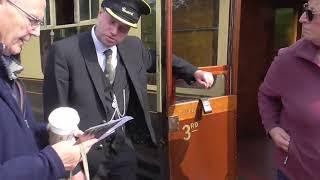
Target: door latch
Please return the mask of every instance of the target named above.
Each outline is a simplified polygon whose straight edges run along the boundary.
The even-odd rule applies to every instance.
[[[178,116],[170,116],[169,118],[168,116],[168,121],[169,125],[168,123],[169,128],[169,132],[175,132],[179,130],[179,120]]]
[[[212,112],[212,108],[210,103],[209,98],[200,98],[201,104],[202,104],[202,108],[204,112],[204,114],[207,114]]]

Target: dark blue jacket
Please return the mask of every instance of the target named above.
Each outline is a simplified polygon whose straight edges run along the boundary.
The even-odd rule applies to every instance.
[[[26,105],[25,118],[23,118],[23,114],[20,109],[17,102],[16,102],[11,93],[11,88],[6,83],[4,79],[0,77],[0,180],[54,180],[64,175],[64,167],[59,157],[52,147],[50,146],[45,147],[48,135],[46,129],[45,124],[40,124],[36,123],[32,114],[31,107],[26,97],[25,99]]]

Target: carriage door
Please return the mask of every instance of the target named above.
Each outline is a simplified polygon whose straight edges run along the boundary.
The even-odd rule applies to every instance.
[[[168,136],[168,148],[170,172],[169,173],[171,180],[216,180],[235,179],[236,159],[236,96],[231,93],[232,82],[231,73],[233,69],[230,63],[235,52],[231,53],[235,41],[230,39],[234,31],[230,31],[229,19],[235,9],[232,0],[203,0],[199,1],[191,0],[186,0],[178,1],[166,0],[166,80],[167,84],[166,89],[166,101],[168,125],[169,129]],[[214,74],[216,78],[214,86],[210,89],[206,90],[202,89],[196,85],[188,85],[182,81],[173,79],[171,67],[172,61],[172,54],[182,57],[197,66]]]

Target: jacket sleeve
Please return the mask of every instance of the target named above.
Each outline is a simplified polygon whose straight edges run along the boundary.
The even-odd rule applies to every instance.
[[[44,78],[43,91],[43,99],[44,117],[46,121],[51,111],[56,108],[57,104],[64,106],[68,106],[68,102],[69,80],[69,72],[67,62],[61,49],[60,51],[55,44],[49,50],[48,58],[45,70]]]
[[[174,55],[173,58],[173,72],[176,77],[184,80],[189,84],[193,84],[191,83],[195,82],[194,74],[197,70],[197,67],[194,66],[185,60],[181,58]]]
[[[26,116],[29,121],[30,128],[32,129],[34,136],[37,142],[38,147],[41,149],[45,148],[48,144],[49,146],[49,136],[47,127],[47,123],[43,122],[36,122],[32,112],[31,106],[30,102],[26,96]]]
[[[172,61],[173,72],[176,77],[184,80],[189,84],[193,83],[195,81],[194,74],[197,69],[198,68],[194,66],[185,60],[177,56],[173,55],[173,63]],[[144,62],[145,67],[146,65],[147,72],[151,73],[155,73],[156,71],[156,59],[157,61],[156,51],[152,49],[147,50],[143,45],[141,42],[141,44],[142,54]]]
[[[281,79],[281,60],[277,57],[276,57],[269,69],[265,78],[262,84],[260,85],[258,93],[258,100],[259,110],[263,125],[265,129],[267,134],[273,128],[279,126],[281,110],[282,110],[281,92],[281,88],[283,85],[283,83]]]
[[[0,180],[8,180],[23,179],[28,180],[26,179],[35,180],[55,180],[64,175],[64,167],[59,157],[52,147],[48,146],[37,154],[26,156],[19,156],[15,158],[0,164]]]

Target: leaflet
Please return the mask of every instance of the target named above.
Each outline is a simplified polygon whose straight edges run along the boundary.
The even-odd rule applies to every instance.
[[[86,130],[85,131],[83,135],[95,135],[93,136],[99,140],[97,141],[100,141],[115,132],[116,129],[121,127],[122,126],[127,122],[133,119],[133,117],[129,116],[125,116],[123,117],[115,120],[111,120],[105,123],[95,126],[91,127]]]

